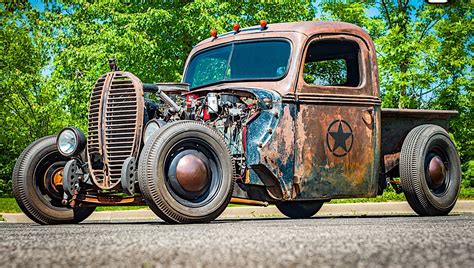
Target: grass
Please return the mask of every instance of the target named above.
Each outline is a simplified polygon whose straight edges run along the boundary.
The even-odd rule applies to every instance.
[[[474,187],[466,188],[462,187],[460,193],[460,199],[466,199],[473,200],[474,198]]]
[[[13,198],[0,198],[0,213],[17,213],[21,212],[21,210],[17,204],[15,199]],[[100,206],[102,207],[97,207],[96,211],[108,211],[127,210],[133,210],[149,208],[146,206]]]
[[[334,199],[329,202],[332,203],[349,203],[372,202],[377,202],[400,201],[405,201],[404,194],[396,194],[392,188],[388,188],[383,195],[372,198],[361,198],[339,199]],[[0,213],[17,213],[21,212],[14,198],[0,198]],[[129,210],[146,209],[148,206],[103,206],[101,207],[97,207],[96,211],[110,211]],[[461,188],[459,199],[470,200],[474,200],[474,188]],[[242,206],[244,205],[233,204],[229,204],[229,207],[235,207]]]
[[[17,204],[15,199],[13,198],[0,198],[0,212],[5,213],[16,213],[21,212],[21,211]]]
[[[395,201],[401,202],[406,200],[403,194],[398,194],[390,187],[384,191],[382,195],[372,198],[360,198],[338,199],[334,199],[329,202],[332,203],[353,203],[374,202],[391,202]],[[474,200],[474,188],[466,188],[462,187],[459,196],[458,200]]]
[[[0,222],[3,222],[4,220],[1,214],[0,216]]]
[[[390,187],[386,189],[382,195],[372,198],[359,198],[337,199],[332,199],[329,203],[333,204],[342,203],[353,203],[374,202],[384,202],[397,201],[401,202],[406,200],[403,194],[398,194]]]

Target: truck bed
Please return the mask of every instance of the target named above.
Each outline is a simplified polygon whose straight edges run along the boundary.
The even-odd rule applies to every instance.
[[[402,109],[385,108],[381,110],[381,156],[400,152],[404,140],[410,130],[417,126],[425,124],[432,124],[439,125],[448,131],[448,119],[458,114],[458,111],[448,110],[436,110]]]

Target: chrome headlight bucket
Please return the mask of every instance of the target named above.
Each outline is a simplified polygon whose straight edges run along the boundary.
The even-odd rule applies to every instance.
[[[85,147],[86,143],[86,139],[84,134],[78,129],[74,127],[67,127],[62,130],[57,137],[56,144],[58,151],[63,155],[68,157],[79,154]]]
[[[163,120],[153,119],[146,124],[143,136],[143,139],[144,143],[148,143],[147,142],[152,136],[155,133],[162,127],[167,123]]]

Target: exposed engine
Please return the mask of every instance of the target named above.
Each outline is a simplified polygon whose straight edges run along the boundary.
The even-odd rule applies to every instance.
[[[164,99],[160,94],[160,101],[156,101],[148,97],[146,102],[147,116],[146,120],[158,120],[158,122],[167,122],[182,119],[195,120],[204,122],[209,126],[221,133],[234,159],[236,166],[236,175],[243,178],[246,167],[245,164],[245,155],[246,125],[252,117],[257,111],[256,99],[252,94],[238,91],[229,93],[212,92],[205,94],[196,94],[190,93],[182,95],[178,92],[168,92],[167,96],[180,107],[177,107],[164,101]]]

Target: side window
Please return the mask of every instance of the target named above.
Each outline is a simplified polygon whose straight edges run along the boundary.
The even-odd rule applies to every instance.
[[[352,41],[342,40],[330,40],[320,40],[312,42],[308,48],[305,60],[303,77],[306,84],[322,86],[342,86],[357,87],[360,83],[359,58],[359,49],[358,44]]]

